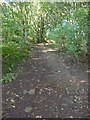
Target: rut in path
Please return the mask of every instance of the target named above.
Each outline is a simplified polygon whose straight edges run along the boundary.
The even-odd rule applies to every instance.
[[[58,54],[43,46],[37,46],[33,54],[32,58],[29,59],[20,65],[19,64],[18,70],[18,74],[16,78],[12,83],[4,84],[3,85],[2,96],[3,94],[3,101],[2,105],[3,109],[3,117],[10,118],[61,118],[80,118],[78,117],[84,118],[88,117],[88,83],[87,70],[87,66],[81,63],[74,63],[74,61],[67,55],[62,53],[58,55]]]

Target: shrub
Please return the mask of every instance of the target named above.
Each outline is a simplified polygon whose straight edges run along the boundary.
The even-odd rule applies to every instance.
[[[18,44],[14,42],[6,42],[8,43],[3,43],[2,46],[2,55],[3,63],[2,61],[3,65],[3,74],[5,74],[11,72],[21,61],[25,59],[29,56],[30,56],[31,52],[31,50],[29,46],[30,45],[24,44]]]

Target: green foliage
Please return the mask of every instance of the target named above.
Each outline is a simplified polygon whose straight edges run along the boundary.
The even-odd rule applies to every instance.
[[[3,73],[6,73],[11,71],[23,60],[29,56],[30,56],[31,52],[31,51],[30,47],[25,44],[18,44],[14,42],[6,42],[2,44],[2,51],[3,65],[4,66],[3,69]]]
[[[0,5],[0,9],[2,10],[1,16],[2,20],[2,30],[0,29],[2,32],[3,43],[2,46],[3,68],[3,74],[9,76],[8,74],[12,72],[17,65],[31,54],[31,50],[30,45],[33,43],[39,43],[46,42],[46,40],[53,40],[56,42],[55,43],[48,45],[53,48],[58,48],[60,52],[61,51],[68,52],[74,55],[78,58],[85,55],[87,52],[87,45],[88,39],[87,41],[88,29],[88,24],[87,20],[88,16],[88,3],[84,3],[74,2],[70,3],[64,2],[66,3],[60,2],[61,3],[55,2],[40,2],[36,1],[38,2],[30,2],[28,5],[28,2],[11,2],[7,5],[3,3]]]
[[[11,73],[4,74],[6,75],[2,78],[1,82],[8,83],[8,82],[12,82],[13,78],[14,80],[16,75],[14,74],[16,73],[9,72]]]
[[[87,38],[88,28],[87,24],[88,10],[88,6],[86,2],[86,4],[82,3],[83,4],[76,3],[72,3],[71,5],[72,7],[70,11],[68,11],[68,14],[65,19],[63,19],[60,23],[56,24],[56,26],[51,29],[48,33],[47,39],[50,39],[55,40],[56,44],[59,44],[59,48],[58,46],[59,51],[63,51],[62,50],[70,53],[71,54],[72,54],[78,58],[83,59],[83,58],[87,53]],[[55,44],[54,46],[56,46]]]

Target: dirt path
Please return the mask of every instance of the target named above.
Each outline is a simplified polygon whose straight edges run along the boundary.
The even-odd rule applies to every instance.
[[[59,55],[49,49],[42,46],[37,46],[33,55],[32,59],[29,59],[18,67],[18,73],[17,77],[12,83],[4,84],[3,87],[3,93],[2,91],[3,99],[3,117],[8,118],[59,118],[87,118],[88,116],[88,83],[87,70],[87,66],[83,64],[79,63],[74,63],[72,59],[68,55],[64,54],[59,54]]]

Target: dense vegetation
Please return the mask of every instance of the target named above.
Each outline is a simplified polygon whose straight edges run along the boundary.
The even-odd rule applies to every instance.
[[[45,43],[52,40],[54,41],[53,43],[49,45],[49,47],[58,48],[58,51],[68,52],[76,57],[80,59],[84,58],[86,56],[87,52],[88,44],[87,46],[88,40],[88,3],[84,2],[78,3],[80,2],[75,3],[75,2],[70,3],[64,2],[66,3],[60,2],[61,3],[55,2],[56,3],[52,2],[53,3],[47,2],[12,2],[8,3],[2,3],[0,6],[1,11],[2,11],[1,15],[2,21],[2,37],[3,39],[2,44],[0,47],[2,47],[3,67],[3,72],[4,76],[6,75],[5,79],[4,79],[7,83],[7,77],[9,82],[10,78],[8,77],[12,77],[13,72],[12,72],[19,63],[26,58],[31,55],[31,45],[37,43]]]

